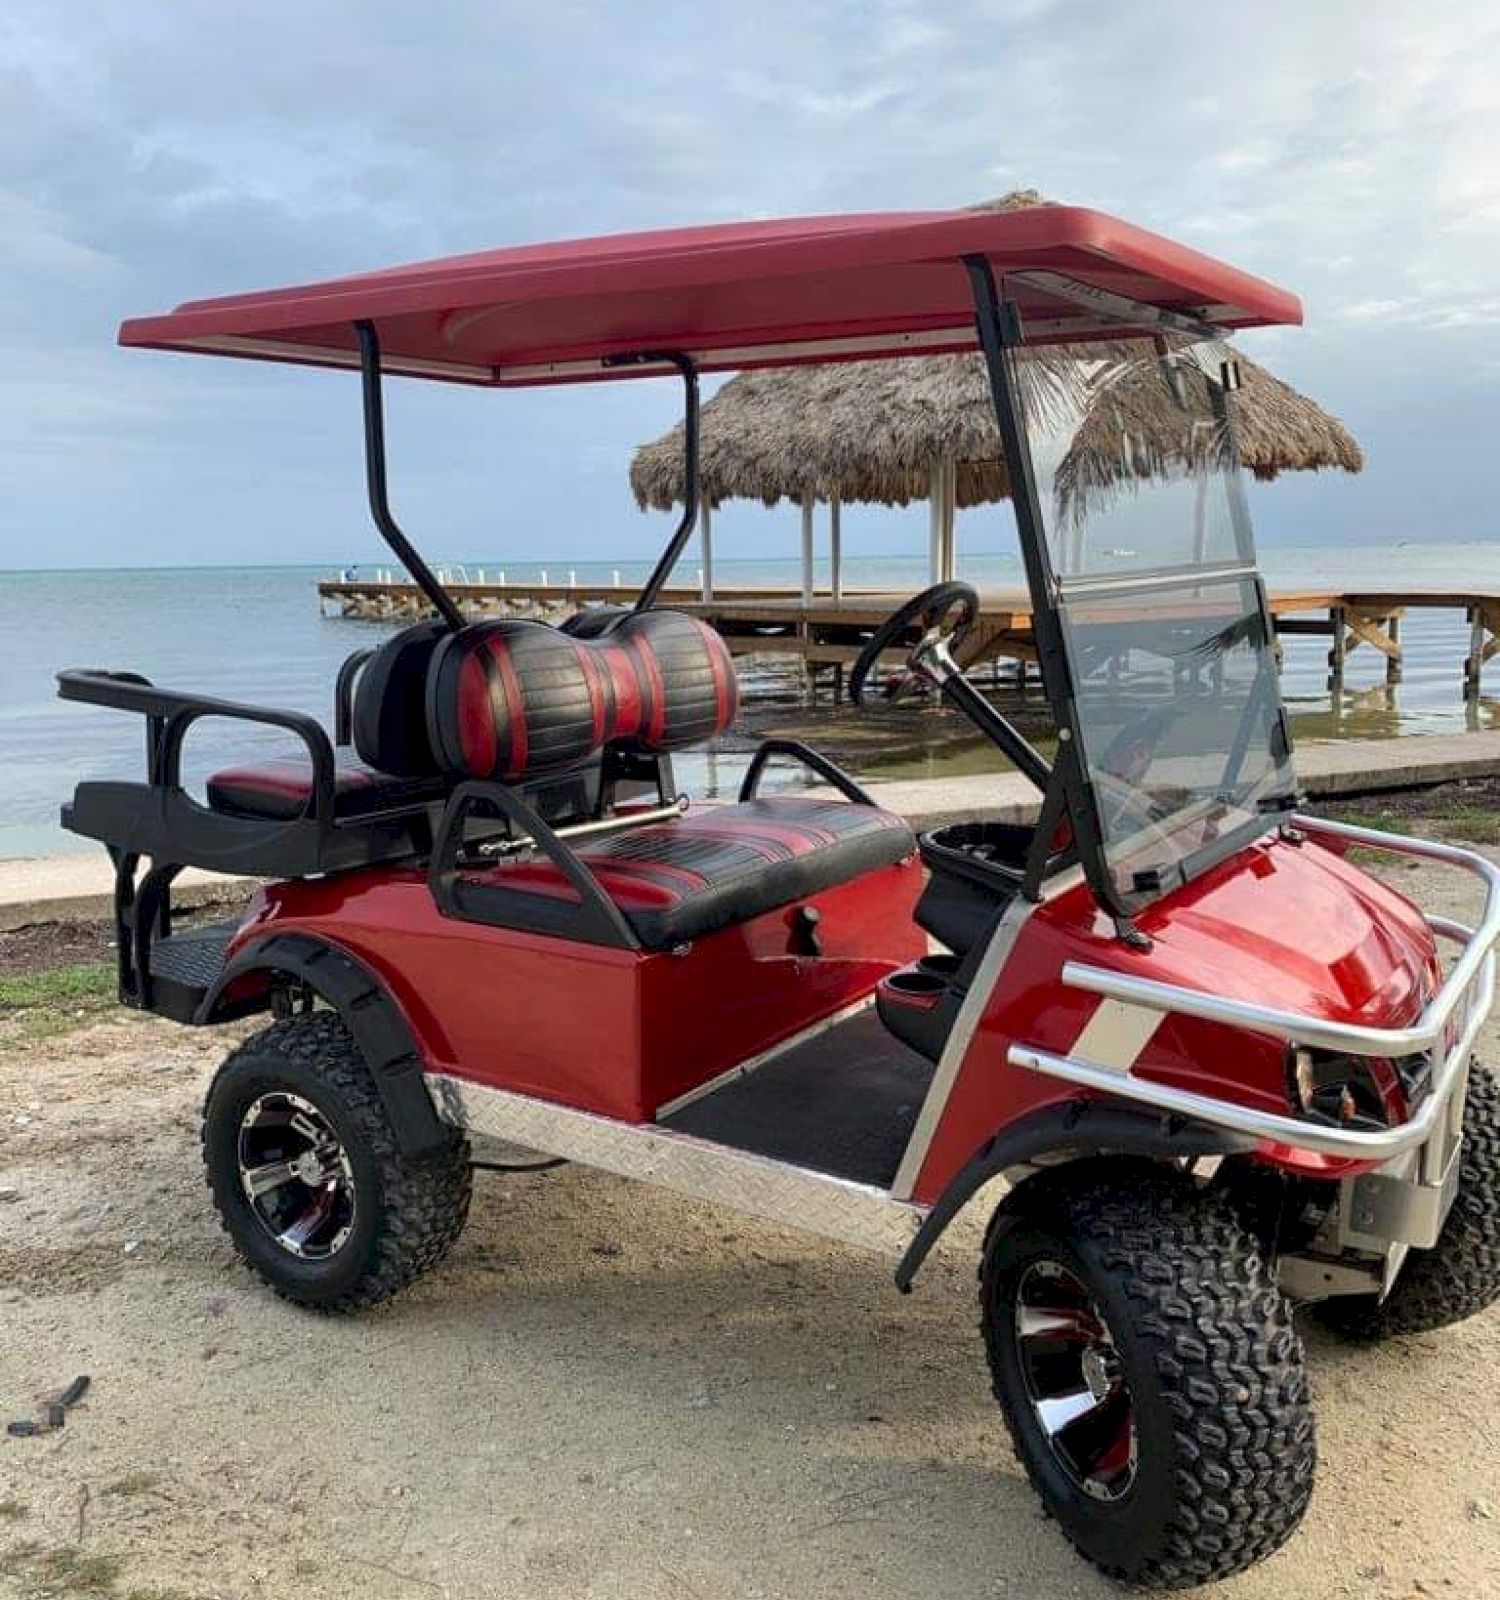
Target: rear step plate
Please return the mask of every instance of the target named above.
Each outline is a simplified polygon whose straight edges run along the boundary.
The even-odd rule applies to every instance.
[[[205,992],[216,982],[225,965],[227,949],[239,925],[235,922],[219,922],[189,928],[153,942],[150,953],[150,970],[154,979],[169,981]]]
[[[182,1022],[194,1022],[200,1002],[216,984],[225,967],[228,948],[239,926],[237,922],[218,922],[189,928],[153,942],[150,949],[150,995],[148,1009]]]

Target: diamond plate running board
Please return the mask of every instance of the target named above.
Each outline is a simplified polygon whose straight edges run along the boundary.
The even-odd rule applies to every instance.
[[[894,1198],[885,1190],[667,1130],[653,1124],[633,1124],[438,1073],[426,1078],[440,1117],[471,1132],[641,1181],[839,1241],[900,1255],[905,1250],[926,1212]]]

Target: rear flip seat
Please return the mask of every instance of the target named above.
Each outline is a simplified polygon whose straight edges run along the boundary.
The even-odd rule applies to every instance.
[[[307,759],[288,757],[224,768],[207,779],[206,792],[209,807],[225,814],[270,820],[291,820],[301,815],[312,793],[312,767]],[[449,783],[442,775],[396,777],[354,760],[340,761],[335,772],[335,816],[342,820],[443,800]]]
[[[357,680],[352,720],[354,752],[337,751],[334,817],[343,822],[442,801],[454,782],[437,764],[427,733],[426,684],[430,661],[449,631],[442,622],[423,621],[389,638],[369,659]],[[229,815],[269,821],[295,820],[311,798],[312,768],[305,758],[287,757],[244,763],[218,771],[207,780],[206,795],[210,809]]]

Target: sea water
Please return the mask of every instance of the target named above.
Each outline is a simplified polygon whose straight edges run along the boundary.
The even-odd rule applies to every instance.
[[[56,700],[54,674],[64,666],[140,671],[159,685],[331,717],[332,685],[339,662],[352,650],[377,642],[396,627],[320,615],[315,583],[338,574],[322,567],[220,568],[0,572],[0,859],[97,848],[58,827],[58,806],[84,776],[130,778],[143,770],[142,718]],[[1403,620],[1404,670],[1400,686],[1386,687],[1383,658],[1364,645],[1349,657],[1344,695],[1335,703],[1326,689],[1328,638],[1287,638],[1283,686],[1298,737],[1383,736],[1500,725],[1500,661],[1492,665],[1496,697],[1465,708],[1460,679],[1469,633],[1462,611],[1412,610]],[[1443,545],[1415,543],[1380,547],[1284,547],[1263,551],[1262,563],[1271,589],[1500,590],[1500,543]],[[228,760],[290,751],[287,734],[214,719],[190,734],[184,761],[190,785]],[[844,584],[911,594],[926,584],[924,562],[900,557],[847,560]],[[737,783],[747,755],[732,746],[713,755],[678,757],[679,778],[694,792],[730,791]],[[719,561],[714,574],[719,585],[798,585],[797,561]],[[1014,554],[964,554],[960,574],[979,586],[1020,587],[1023,579]],[[546,567],[551,581],[640,581],[648,563],[570,562]],[[537,581],[540,562],[465,562],[466,576]],[[787,670],[744,668],[749,693],[788,688]],[[941,771],[952,730],[933,728],[930,770]],[[880,764],[879,707],[866,716],[871,762]],[[902,772],[910,772],[911,718],[903,722]],[[696,582],[696,569],[685,560],[677,581]]]

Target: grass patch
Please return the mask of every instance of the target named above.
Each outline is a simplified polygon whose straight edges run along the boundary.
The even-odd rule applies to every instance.
[[[1487,846],[1500,845],[1500,808],[1456,796],[1445,803],[1432,802],[1419,810],[1382,805],[1376,801],[1318,808],[1319,813],[1339,822],[1371,828],[1401,836],[1429,836],[1442,840]]]
[[[1500,844],[1500,813],[1489,807],[1460,803],[1436,819],[1450,836],[1466,842],[1483,845]]]
[[[85,963],[16,974],[0,974],[0,1047],[26,1044],[72,1030],[115,1010],[118,1004],[115,967],[102,963]]]
[[[105,1496],[130,1497],[153,1493],[157,1488],[161,1480],[157,1474],[146,1472],[138,1472],[129,1475],[106,1486],[102,1491]]]
[[[20,1595],[37,1600],[52,1600],[56,1597],[85,1596],[117,1597],[121,1565],[120,1558],[107,1554],[88,1554],[73,1546],[46,1547],[34,1542],[24,1542],[0,1554],[0,1577],[16,1579],[21,1584]]]
[[[1491,847],[1500,845],[1500,777],[1467,779],[1401,790],[1391,790],[1359,796],[1332,797],[1309,806],[1313,812],[1348,823],[1367,826],[1400,835],[1413,835]]]

